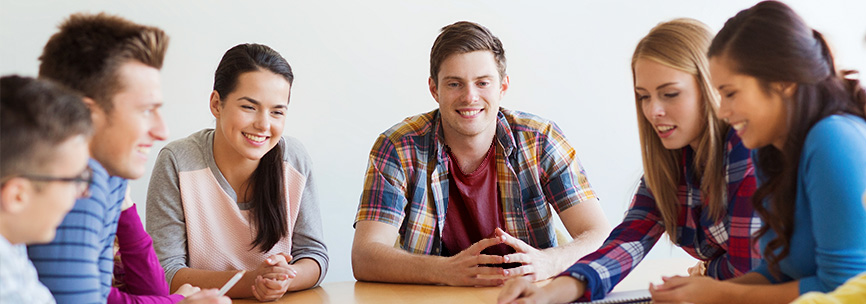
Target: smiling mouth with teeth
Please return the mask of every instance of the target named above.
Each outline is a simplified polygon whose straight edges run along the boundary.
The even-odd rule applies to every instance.
[[[460,115],[465,116],[473,116],[481,112],[483,110],[479,109],[477,110],[462,110],[464,111],[459,110],[457,111]]]
[[[263,136],[257,136],[245,133],[242,133],[245,137],[251,140],[256,142],[260,142],[264,141],[267,137]]]
[[[143,154],[148,154],[151,148],[149,147],[136,147],[136,151]]]
[[[661,132],[666,132],[676,128],[676,126],[657,126],[657,130]]]
[[[733,124],[731,124],[732,128],[733,128],[737,131],[739,131],[743,129],[747,123],[747,122],[743,121],[745,122],[740,122]]]

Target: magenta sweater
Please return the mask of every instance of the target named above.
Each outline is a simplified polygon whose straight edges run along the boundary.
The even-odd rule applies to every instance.
[[[144,229],[136,208],[132,206],[121,213],[119,220],[116,234],[119,246],[119,251],[124,271],[123,279],[124,283],[123,289],[111,288],[107,303],[176,303],[185,298],[181,295],[169,295],[169,287],[166,282],[164,273],[153,248],[153,243],[151,238]]]

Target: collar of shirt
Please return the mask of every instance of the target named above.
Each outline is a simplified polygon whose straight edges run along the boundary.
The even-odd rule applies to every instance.
[[[504,110],[500,108],[497,114],[497,127],[495,137],[503,151],[506,158],[510,158],[516,145],[514,137],[510,125],[502,111]],[[442,127],[440,113],[437,111],[433,119],[433,128],[434,132],[433,137],[436,142],[437,150],[436,151],[437,159],[439,164],[447,164],[448,156],[446,146],[444,139]]]

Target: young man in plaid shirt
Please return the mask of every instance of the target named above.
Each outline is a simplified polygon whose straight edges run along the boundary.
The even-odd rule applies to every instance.
[[[483,26],[469,22],[458,22],[443,28],[431,51],[430,91],[440,108],[430,112],[407,118],[380,135],[372,148],[355,224],[355,236],[352,253],[354,275],[358,280],[369,281],[476,286],[500,285],[509,277],[528,276],[536,280],[546,279],[564,270],[580,257],[598,248],[610,228],[573,148],[554,122],[529,114],[500,108],[499,104],[509,85],[502,43]],[[558,245],[551,212],[557,212],[574,241]]]

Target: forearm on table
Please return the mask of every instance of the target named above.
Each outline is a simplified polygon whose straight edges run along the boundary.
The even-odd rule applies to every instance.
[[[586,230],[575,236],[571,242],[555,247],[544,249],[554,261],[557,268],[556,274],[564,271],[583,257],[598,250],[608,235],[609,229],[598,228]]]
[[[768,279],[761,274],[757,272],[750,272],[741,276],[734,278],[726,280],[728,282],[739,284],[748,285],[767,285],[772,283]]]
[[[380,243],[370,242],[352,249],[352,265],[355,278],[361,281],[430,284],[443,284],[445,280],[441,279],[448,270],[439,266],[444,257],[408,253],[400,249]]]
[[[292,234],[292,247],[291,254],[296,263],[303,259],[308,259],[314,262],[316,269],[319,276],[313,285],[307,287],[312,287],[321,282],[327,273],[329,265],[329,259],[326,246],[324,244],[321,219],[318,208],[314,201],[302,203],[300,212]]]
[[[187,283],[202,289],[219,289],[233,276],[237,273],[237,270],[225,271],[217,271],[189,268],[181,268],[175,274],[171,282],[171,291],[174,292],[183,285]],[[318,263],[314,260],[310,258],[301,258],[291,265],[297,268],[298,274],[289,286],[288,291],[295,291],[307,289],[314,286],[319,279],[320,273],[320,268]],[[226,295],[232,298],[242,298],[253,297],[252,290],[256,277],[252,270],[248,270],[234,287],[228,291]]]
[[[799,281],[793,281],[777,284],[760,284],[760,281],[753,277],[749,277],[741,281],[750,281],[754,283],[736,283],[732,281],[723,281],[721,293],[725,299],[717,299],[719,303],[753,303],[757,304],[766,303],[789,303],[799,296]]]
[[[321,268],[315,260],[311,258],[303,258],[298,260],[292,265],[298,269],[298,275],[293,280],[287,291],[297,291],[307,289],[313,287],[319,280]]]
[[[597,299],[604,297],[614,286],[621,282],[646,255],[652,249],[664,232],[664,227],[655,208],[655,202],[643,196],[635,196],[635,203],[630,209],[623,221],[616,226],[597,250],[581,257],[579,261],[569,266],[566,270],[570,276],[583,277],[585,289],[581,291],[581,296],[585,294],[587,287],[592,298]]]
[[[329,265],[329,259],[326,251],[324,247],[318,248],[298,248],[297,243],[294,244],[291,253],[293,259],[289,264],[295,264],[299,263],[303,260],[306,260],[305,265],[310,264],[308,265],[315,266],[305,270],[306,273],[316,272],[318,275],[308,288],[318,286],[324,279],[327,273]]]
[[[549,284],[542,287],[542,289],[552,303],[565,303],[574,301],[584,294],[586,283],[570,276],[555,277]]]
[[[573,240],[566,244],[551,248],[545,250],[554,261],[555,271],[551,276],[559,273],[575,263],[582,257],[595,251],[600,248],[604,241],[611,234],[611,227],[596,197],[592,197],[584,200],[577,204],[566,208],[558,212],[560,219]]]

